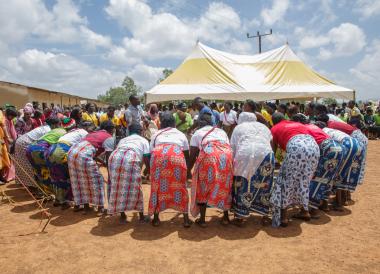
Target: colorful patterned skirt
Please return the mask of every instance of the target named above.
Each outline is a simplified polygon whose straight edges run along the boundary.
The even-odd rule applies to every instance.
[[[264,159],[249,182],[246,178],[239,176],[234,176],[234,185],[232,189],[232,210],[237,217],[249,217],[250,212],[256,212],[263,215],[269,215],[271,212],[271,208],[269,200],[273,187],[273,176],[275,164],[275,157],[273,152],[270,152]]]
[[[34,176],[36,181],[39,185],[45,192],[50,194],[54,194],[52,187],[49,169],[47,163],[47,154],[50,147],[49,143],[43,140],[41,140],[28,146],[26,154],[27,157],[34,170]]]
[[[108,162],[109,178],[108,214],[113,214],[128,211],[137,210],[135,211],[143,212],[144,207],[143,200],[143,193],[141,183],[141,168],[142,164],[135,150],[129,148],[125,149],[116,149],[111,155]]]
[[[359,143],[356,139],[349,137],[345,137],[342,142],[342,146],[344,150],[344,154],[343,158],[342,163],[336,177],[334,179],[334,189],[344,190],[355,191],[356,188],[359,182],[359,178],[361,170],[363,159],[364,161],[364,151]]]
[[[360,168],[359,183],[357,184],[362,184],[364,179],[365,170],[366,160],[367,150],[368,142],[368,138],[360,131],[362,130],[355,130],[351,135],[351,137],[357,140],[362,147],[364,157],[363,158],[362,163]]]
[[[293,205],[301,205],[306,210],[308,210],[309,202],[309,186],[318,165],[320,154],[319,146],[311,136],[300,134],[302,135],[297,135],[290,139],[286,148],[286,154],[278,175],[277,181],[274,186],[270,201],[274,208],[272,221],[272,225],[276,227],[281,224],[281,209],[286,209]]]
[[[332,190],[335,177],[340,168],[343,158],[344,154],[344,150],[340,144],[336,141],[330,138],[320,143],[320,156],[317,169],[312,180],[311,179],[310,186],[309,203],[310,207],[318,209],[322,200],[328,199],[328,192]]]
[[[105,181],[94,158],[96,153],[96,148],[86,141],[83,141],[72,146],[68,153],[68,164],[72,191],[75,205],[90,204],[100,206],[104,206],[104,185]]]
[[[151,154],[150,168],[151,188],[149,203],[149,215],[163,211],[170,208],[183,213],[188,213],[188,205],[189,201],[188,192],[186,188],[187,174],[187,167],[183,152],[179,146],[174,144],[162,144],[155,147]]]
[[[51,181],[51,185],[55,195],[56,200],[62,203],[66,201],[72,201],[72,194],[68,167],[67,160],[67,156],[70,146],[66,144],[62,143],[58,143],[52,145],[49,149],[47,156],[47,164],[49,169]]]
[[[215,207],[225,211],[230,209],[232,200],[231,193],[233,181],[233,158],[231,149],[229,145],[219,142],[212,141],[206,144],[200,152],[195,164],[193,174],[191,212],[195,218],[199,213],[199,204],[206,204],[210,207]]]
[[[15,163],[16,183],[18,184],[22,184],[26,186],[35,186],[35,185],[34,181],[33,183],[30,177],[34,178],[34,170],[28,158],[27,157],[27,149],[30,144],[26,142],[21,138],[19,138],[16,142],[15,146],[15,150],[14,159]]]

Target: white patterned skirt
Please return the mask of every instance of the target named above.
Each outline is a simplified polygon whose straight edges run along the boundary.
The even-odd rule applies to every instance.
[[[301,134],[303,135],[297,135],[290,139],[286,148],[286,154],[279,172],[278,178],[271,196],[270,201],[274,208],[272,223],[273,226],[279,226],[281,222],[281,209],[285,209],[294,205],[300,205],[306,210],[308,209],[309,201],[309,185],[317,167],[320,155],[319,146],[311,136]]]

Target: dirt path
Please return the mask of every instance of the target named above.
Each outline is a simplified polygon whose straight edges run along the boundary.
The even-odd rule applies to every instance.
[[[285,273],[340,273],[344,272],[363,273],[380,273],[380,141],[370,141],[369,148],[367,170],[364,185],[353,194],[354,204],[341,213],[332,212],[323,215],[321,219],[305,223],[294,220],[288,228],[282,229],[261,226],[259,216],[252,216],[244,229],[233,226],[223,227],[218,224],[219,213],[213,209],[208,211],[209,228],[205,229],[194,226],[187,230],[182,227],[180,218],[171,210],[162,214],[162,226],[154,229],[151,225],[138,223],[136,214],[128,213],[130,222],[126,225],[119,225],[117,217],[98,218],[94,215],[84,216],[71,210],[64,211],[54,208],[50,208],[54,216],[45,234],[29,234],[38,228],[40,215],[31,200],[23,190],[19,189],[13,184],[2,187],[8,195],[16,201],[16,205],[0,204],[0,268],[2,273],[77,273],[81,272],[94,273],[116,272],[123,273],[155,272],[160,273],[225,273],[229,272],[254,273],[280,272]],[[148,187],[144,186],[145,203],[150,195]]]

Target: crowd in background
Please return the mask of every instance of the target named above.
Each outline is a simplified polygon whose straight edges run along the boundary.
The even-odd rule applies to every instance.
[[[139,210],[142,222],[146,219],[143,210],[141,183],[144,179],[151,181],[151,194],[149,202],[149,215],[154,215],[153,224],[159,226],[159,212],[171,207],[184,214],[184,224],[187,228],[191,223],[187,211],[189,200],[185,180],[192,178],[191,212],[193,216],[202,216],[195,222],[204,227],[206,207],[213,206],[225,211],[222,223],[228,223],[228,210],[233,210],[237,224],[252,211],[266,215],[273,214],[273,225],[287,225],[286,206],[294,204],[301,204],[300,218],[309,219],[309,202],[319,208],[334,186],[338,207],[342,205],[342,195],[347,198],[363,178],[365,162],[366,137],[377,140],[380,136],[380,106],[372,102],[358,105],[353,100],[347,103],[327,105],[318,103],[278,102],[256,102],[249,100],[242,102],[208,102],[197,97],[190,103],[149,104],[144,107],[137,96],[131,96],[127,104],[100,108],[92,103],[70,107],[55,105],[42,109],[38,102],[29,103],[19,110],[8,104],[0,111],[1,183],[14,180],[27,186],[36,196],[46,193],[53,193],[56,205],[66,210],[74,200],[75,211],[88,210],[92,204],[103,210],[104,202],[104,179],[99,170],[99,163],[108,166],[109,179],[108,210],[110,214],[120,213],[122,221],[127,219],[124,211]],[[290,184],[288,176],[295,176],[299,172],[298,185],[286,190],[283,185]],[[302,168],[290,157],[302,153],[298,160],[309,162]],[[326,177],[331,188],[322,189],[318,177]],[[274,169],[282,165],[277,183],[273,183]],[[345,151],[345,146],[356,149],[356,156]],[[358,172],[353,180],[354,161]],[[38,184],[31,183],[30,173]],[[17,163],[11,160],[9,154],[15,156]],[[315,193],[309,197],[309,189]],[[337,178],[344,173],[346,178]],[[340,151],[333,155],[330,151]],[[328,168],[329,164],[335,168]]]

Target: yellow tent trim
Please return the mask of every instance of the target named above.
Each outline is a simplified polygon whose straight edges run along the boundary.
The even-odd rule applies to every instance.
[[[187,60],[172,74],[162,82],[160,84],[168,85],[171,84],[218,84],[216,83],[224,84],[228,83],[230,84],[237,85],[230,73],[227,71],[214,60],[210,59],[202,58],[198,58],[196,59],[191,59]]]
[[[333,82],[325,78],[313,71],[307,66],[304,63],[296,61],[278,61],[274,62],[270,62],[250,64],[248,65],[254,67],[258,70],[262,71],[265,76],[264,83],[270,85],[299,85],[308,84],[321,85],[334,84]]]

